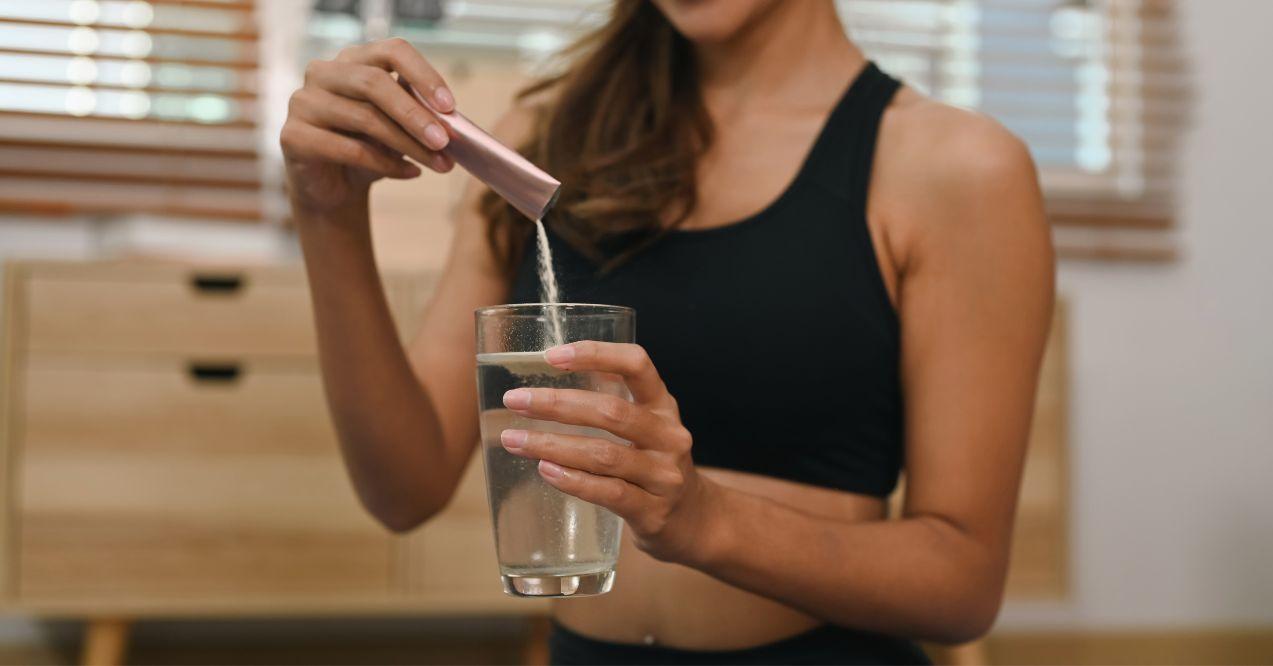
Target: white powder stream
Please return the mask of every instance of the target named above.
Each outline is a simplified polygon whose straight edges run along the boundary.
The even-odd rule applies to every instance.
[[[545,228],[541,220],[535,220],[538,252],[538,274],[540,285],[540,298],[543,303],[554,305],[559,302],[558,287],[553,267],[551,250]],[[549,323],[551,327],[549,345],[557,345],[563,343],[563,336],[561,319],[559,308],[548,306]]]

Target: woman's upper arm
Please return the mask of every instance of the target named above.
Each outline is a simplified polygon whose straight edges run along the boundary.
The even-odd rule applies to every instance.
[[[466,460],[471,447],[478,439],[474,325],[474,309],[504,302],[510,289],[506,271],[499,265],[487,242],[487,223],[479,213],[479,201],[488,188],[466,174],[467,181],[463,195],[453,212],[454,231],[448,257],[426,308],[418,331],[407,350],[413,370],[427,391],[439,420],[448,452],[458,452]],[[516,106],[505,115],[491,132],[508,145],[516,145],[530,128],[530,109]]]
[[[985,564],[990,583],[1002,585],[1022,465],[1032,414],[1039,366],[1053,305],[1053,255],[1034,166],[1025,145],[993,122],[950,110],[947,139],[928,143],[920,157],[925,165],[908,186],[925,194],[910,211],[898,300],[900,318],[906,442],[906,515],[932,517],[971,540],[983,552],[971,554]]]

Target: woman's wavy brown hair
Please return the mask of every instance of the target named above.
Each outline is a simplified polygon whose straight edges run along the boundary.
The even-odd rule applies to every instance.
[[[594,262],[602,273],[625,261],[680,224],[696,206],[696,163],[711,139],[712,125],[702,102],[691,45],[649,0],[616,0],[607,22],[562,52],[568,64],[561,73],[539,80],[517,93],[520,104],[547,97],[552,101],[531,107],[537,117],[528,139],[517,149],[563,183],[560,197],[545,221],[557,235]],[[532,224],[490,190],[481,199],[481,211],[488,223],[488,243],[509,276],[517,270]]]

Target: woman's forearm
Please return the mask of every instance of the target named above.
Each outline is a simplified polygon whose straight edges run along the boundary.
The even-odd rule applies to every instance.
[[[393,530],[408,530],[442,507],[453,490],[463,464],[447,456],[438,417],[425,389],[412,372],[389,310],[373,254],[367,215],[366,199],[339,211],[309,216],[297,210],[297,222],[311,289],[325,392],[347,467],[362,504],[380,521]]]
[[[985,633],[997,613],[1002,589],[1004,560],[952,523],[935,516],[852,523],[809,514],[768,499],[712,483],[710,530],[702,536],[701,560],[690,564],[723,581],[787,604],[832,623],[860,629],[950,643],[964,642]]]

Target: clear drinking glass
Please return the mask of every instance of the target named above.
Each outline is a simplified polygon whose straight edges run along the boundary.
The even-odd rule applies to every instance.
[[[622,379],[606,373],[561,371],[547,364],[542,352],[555,344],[584,340],[633,342],[635,311],[621,306],[575,304],[519,304],[483,308],[476,311],[477,377],[483,457],[500,571],[506,594],[527,597],[558,597],[603,594],[611,589],[623,522],[610,511],[568,495],[547,484],[537,472],[538,461],[509,454],[500,443],[501,431],[511,428],[595,437],[628,444],[605,431],[526,418],[506,410],[501,399],[506,391],[520,387],[544,387],[592,390],[632,399]]]

